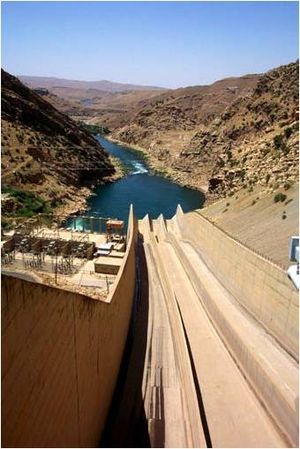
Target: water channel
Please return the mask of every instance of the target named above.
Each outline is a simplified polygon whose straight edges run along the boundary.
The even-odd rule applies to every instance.
[[[146,161],[140,153],[122,146],[113,143],[102,137],[96,137],[106,151],[120,160],[126,172],[126,176],[115,182],[96,187],[94,194],[88,200],[88,215],[122,219],[127,223],[129,207],[132,202],[135,213],[139,219],[144,217],[148,213],[151,218],[156,218],[162,213],[167,219],[172,217],[175,213],[177,205],[180,204],[184,212],[200,208],[204,202],[204,196],[201,192],[181,186],[163,177],[152,172],[148,166]],[[77,220],[76,227],[80,228],[79,218]]]

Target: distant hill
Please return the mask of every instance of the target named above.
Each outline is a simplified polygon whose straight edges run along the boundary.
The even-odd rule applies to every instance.
[[[1,74],[2,88],[2,184],[8,188],[15,188],[34,193],[54,207],[68,199],[74,199],[79,192],[80,187],[112,174],[114,169],[107,154],[95,139],[66,115],[61,113],[45,100],[47,93],[42,91],[43,96],[39,95],[24,85],[16,78],[2,70]],[[10,213],[19,208],[20,204],[10,202]],[[94,169],[87,173],[86,168]]]
[[[42,77],[20,76],[20,78],[24,84],[33,89],[38,93],[43,96],[55,107],[62,112],[79,121],[89,121],[92,123],[99,123],[108,127],[120,125],[123,115],[129,111],[138,107],[142,101],[146,100],[153,97],[167,90],[162,88],[149,86],[141,86],[129,84],[116,83],[108,81],[98,81],[92,82],[61,79],[50,77]]]
[[[89,90],[91,89],[99,91],[115,93],[113,92],[125,92],[135,90],[164,90],[160,87],[150,86],[145,86],[107,81],[108,80],[93,81],[89,81],[73,80],[50,77],[28,76],[19,75],[18,77],[23,83],[32,88],[36,88],[37,87],[49,89],[51,91],[56,88],[61,88],[80,89]]]

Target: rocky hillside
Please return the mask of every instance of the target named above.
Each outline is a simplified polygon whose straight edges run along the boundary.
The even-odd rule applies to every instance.
[[[40,95],[22,84],[19,80],[2,70],[2,185],[8,193],[12,187],[35,195],[43,200],[48,202],[50,206],[54,207],[68,201],[72,201],[80,196],[80,186],[89,185],[97,180],[103,181],[107,177],[114,173],[114,169],[107,155],[98,143],[92,136],[82,129],[71,119],[57,110],[46,100],[44,95]],[[6,193],[2,211],[10,213],[19,208],[20,204],[9,201],[9,194]]]
[[[241,98],[235,102],[219,117],[213,121],[207,129],[201,129],[193,137],[180,156],[182,165],[190,164],[196,164],[199,171],[199,176],[208,175],[208,185],[209,193],[219,196],[232,193],[242,187],[250,188],[257,184],[269,189],[285,188],[298,178],[298,75],[298,64],[291,64],[271,71],[261,77],[251,97]]]
[[[298,62],[272,70],[264,75],[222,80],[210,86],[180,89],[174,93],[164,94],[153,100],[138,111],[127,126],[115,130],[113,138],[143,148],[149,155],[153,166],[162,170],[178,181],[186,185],[201,188],[207,192],[208,198],[216,198],[231,194],[243,187],[251,189],[253,185],[260,184],[265,190],[289,187],[298,177]]]
[[[239,78],[230,78],[216,82],[210,86],[197,86],[177,89],[168,91],[148,100],[144,100],[135,109],[131,109],[123,118],[124,127],[116,125],[113,137],[127,143],[141,146],[150,152],[153,157],[162,162],[167,161],[179,154],[201,124],[209,124],[214,118],[225,110],[227,106],[241,96],[250,95],[257,83],[258,75],[250,75]],[[169,166],[169,162],[164,165]]]
[[[230,78],[219,81],[209,86],[196,86],[177,89],[160,95],[150,100],[145,102],[135,115],[132,120],[136,125],[149,130],[157,130],[166,131],[174,129],[187,130],[192,130],[201,123],[207,124],[223,111],[225,108],[239,97],[244,96],[251,93],[256,84],[258,79],[258,75],[250,75],[238,78]]]

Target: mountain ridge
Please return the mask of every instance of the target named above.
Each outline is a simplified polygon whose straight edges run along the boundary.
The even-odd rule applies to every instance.
[[[81,80],[73,80],[64,78],[52,77],[29,76],[25,75],[18,75],[17,77],[25,84],[32,88],[41,87],[47,88],[62,87],[68,88],[69,87],[73,88],[102,90],[106,92],[123,92],[133,90],[168,90],[164,87],[141,85],[127,83],[123,83],[106,80],[89,81]]]

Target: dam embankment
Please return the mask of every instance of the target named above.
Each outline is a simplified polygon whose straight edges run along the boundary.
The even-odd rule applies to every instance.
[[[3,446],[97,446],[103,433],[117,380],[128,331],[134,293],[140,291],[132,327],[133,338],[119,403],[114,404],[112,428],[106,441],[108,447],[139,447],[141,440],[153,447],[298,447],[298,294],[282,269],[232,238],[196,211],[184,214],[179,206],[173,219],[152,219],[148,216],[136,222],[131,209],[129,221],[127,253],[110,296],[105,303],[83,296],[4,275],[2,309],[3,329],[2,372],[2,426]]]

